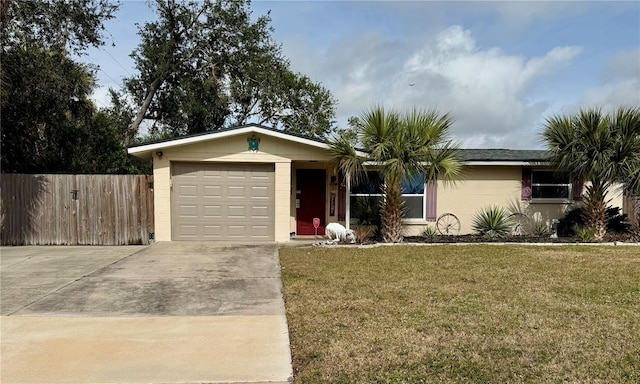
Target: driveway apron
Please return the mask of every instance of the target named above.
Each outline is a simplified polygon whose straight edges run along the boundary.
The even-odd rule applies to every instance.
[[[148,247],[110,247],[112,252],[106,252],[107,247],[23,247],[1,248],[2,268],[1,383],[286,383],[291,380],[292,372],[277,245],[273,244],[245,245],[196,242],[161,242]],[[97,256],[91,252],[99,249],[102,253]]]

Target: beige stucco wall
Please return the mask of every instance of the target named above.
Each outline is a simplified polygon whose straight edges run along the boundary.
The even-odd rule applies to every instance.
[[[291,210],[292,170],[292,162],[300,160],[308,161],[312,160],[320,162],[328,159],[326,150],[308,145],[259,134],[260,141],[259,152],[249,152],[247,141],[250,134],[242,134],[234,136],[222,138],[209,141],[162,149],[163,155],[159,158],[153,153],[154,183],[155,224],[155,235],[156,241],[172,241],[171,230],[171,162],[232,162],[273,163],[275,167],[275,240],[280,242],[289,241],[289,233],[295,229],[295,209]]]
[[[472,234],[472,221],[475,214],[482,208],[492,205],[502,207],[511,212],[522,212],[532,219],[545,222],[549,227],[552,219],[559,219],[565,216],[566,211],[571,209],[578,203],[558,202],[521,201],[521,182],[522,166],[468,166],[466,170],[464,179],[459,181],[454,185],[446,185],[442,182],[438,182],[437,213],[438,217],[445,213],[452,213],[457,216],[461,223],[461,234]],[[426,225],[435,226],[434,222],[419,221],[406,224],[406,236],[417,235],[423,231]],[[622,194],[617,186],[609,192],[607,198],[612,200],[608,205],[622,207]]]
[[[279,242],[288,241],[290,232],[296,231],[295,180],[297,169],[326,169],[326,198],[325,214],[327,223],[338,221],[337,186],[330,184],[331,176],[335,176],[335,170],[325,149],[290,140],[286,140],[262,134],[257,135],[260,139],[260,151],[255,153],[248,151],[247,140],[251,134],[244,133],[238,135],[214,139],[209,141],[162,149],[163,156],[159,159],[153,150],[155,217],[155,241],[171,241],[171,162],[232,162],[273,163],[275,168],[275,240]],[[520,201],[521,173],[521,166],[471,166],[466,168],[465,178],[451,186],[439,182],[437,210],[438,215],[449,212],[454,214],[461,220],[461,234],[472,233],[471,225],[473,217],[480,208],[495,204],[510,209],[518,209],[534,219],[550,223],[551,219],[563,217],[566,210],[572,208],[571,204],[558,202],[554,203],[526,202]],[[416,235],[421,233],[427,225],[434,226],[435,222],[419,221],[414,220],[406,223],[405,235]],[[608,195],[613,206],[622,206],[622,196],[617,189]],[[334,215],[330,215],[329,200],[332,192],[336,194],[336,205]]]

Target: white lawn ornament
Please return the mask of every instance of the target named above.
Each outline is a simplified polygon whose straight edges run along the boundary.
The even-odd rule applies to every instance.
[[[338,223],[333,222],[328,224],[325,228],[325,233],[329,240],[326,244],[334,244],[341,241],[348,241],[351,243],[355,243],[355,234],[353,230],[348,230],[342,225]]]

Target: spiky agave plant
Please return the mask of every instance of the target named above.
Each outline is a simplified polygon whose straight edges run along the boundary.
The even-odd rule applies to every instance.
[[[478,234],[483,236],[492,238],[497,237],[501,238],[507,236],[511,231],[513,224],[509,218],[509,213],[505,208],[494,206],[490,206],[481,209],[479,212],[474,215],[472,223],[472,229]]]

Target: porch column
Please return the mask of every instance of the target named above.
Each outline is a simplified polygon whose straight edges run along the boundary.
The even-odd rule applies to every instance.
[[[154,223],[155,241],[172,241],[171,211],[171,172],[170,163],[167,156],[159,158],[153,154],[154,195]]]
[[[290,199],[292,174],[291,169],[291,162],[275,162],[275,229],[275,242],[286,242],[290,240],[289,234],[290,228],[290,207],[291,203]]]
[[[350,186],[350,179],[346,177],[346,189],[345,200],[346,198],[345,205],[345,227],[347,230],[350,229],[350,191],[351,193]]]

